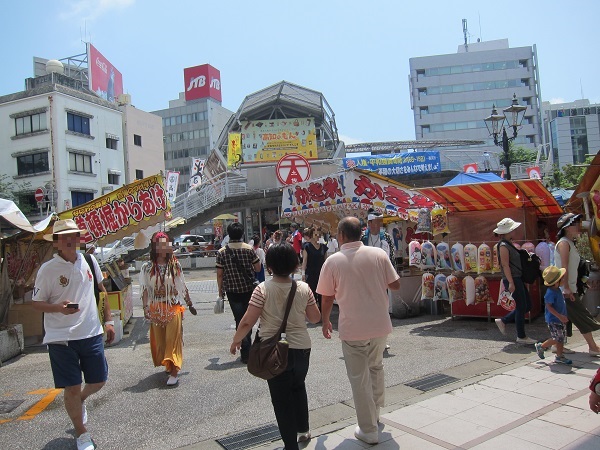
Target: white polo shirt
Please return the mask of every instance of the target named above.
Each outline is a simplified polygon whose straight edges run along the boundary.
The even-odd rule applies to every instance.
[[[103,333],[103,329],[99,320],[93,285],[94,279],[90,268],[82,255],[78,253],[76,262],[72,263],[55,254],[53,258],[42,265],[37,273],[32,301],[41,301],[53,304],[60,303],[66,300],[79,304],[79,312],[68,315],[60,313],[44,313],[44,320],[45,334],[43,344],[63,341],[78,340],[93,337]],[[95,258],[92,258],[93,266],[98,280],[102,280],[102,273]]]

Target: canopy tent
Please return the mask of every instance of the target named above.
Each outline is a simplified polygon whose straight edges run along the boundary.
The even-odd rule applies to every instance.
[[[0,198],[0,217],[7,221],[12,225],[22,230],[35,233],[45,230],[53,217],[51,215],[34,225],[33,226],[13,201]]]
[[[584,193],[590,193],[600,177],[600,152],[598,152],[586,170],[578,185],[565,206],[565,209],[570,212],[576,212],[578,213],[583,211],[583,201],[582,197],[585,197]],[[589,198],[593,200],[593,193]]]
[[[398,217],[402,219],[408,219],[408,210],[425,207],[431,209],[440,206],[428,198],[404,185],[378,174],[357,169],[352,169],[321,178],[287,186],[283,189],[282,208],[282,216],[288,218],[295,218],[301,222],[319,225],[328,228],[334,228],[341,217],[350,215],[362,218],[366,217],[367,211],[371,208],[388,216]]]
[[[526,208],[530,207],[535,208],[536,215],[541,217],[562,215],[563,210],[551,193],[545,187],[539,179],[525,179],[517,180],[471,184],[422,188],[416,189],[420,193],[452,211],[460,212],[475,211],[484,211],[493,209]]]
[[[452,179],[447,182],[444,186],[469,184],[476,183],[486,182],[501,181],[504,179],[491,172],[480,172],[478,173],[460,173]]]

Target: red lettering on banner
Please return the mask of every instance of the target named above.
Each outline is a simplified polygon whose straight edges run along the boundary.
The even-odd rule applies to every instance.
[[[152,216],[156,214],[157,207],[149,192],[147,191],[140,191],[138,194],[138,200],[141,204],[142,209],[145,216]]]
[[[324,193],[323,186],[319,183],[310,183],[308,187],[308,191],[310,196],[310,199],[314,202],[320,202],[324,200],[325,200],[326,196],[325,191]]]
[[[384,198],[384,193],[382,187],[378,184],[371,181],[368,177],[362,175],[357,179],[353,181],[356,187],[354,193],[359,197],[365,195],[368,199],[372,200],[376,198],[383,200]]]
[[[100,218],[99,211],[97,210],[90,210],[86,215],[86,220],[88,227],[88,231],[97,239],[107,234],[105,230],[104,226]]]
[[[114,233],[120,228],[118,222],[117,224],[116,218],[111,205],[107,204],[100,208],[101,213],[101,217],[106,227],[110,233]]]
[[[137,203],[132,195],[127,195],[125,198],[127,207],[130,213],[130,217],[134,219],[136,222],[140,222],[144,216],[142,207]],[[139,192],[138,195],[139,198]]]
[[[384,189],[385,200],[400,209],[405,210],[406,206],[410,199],[410,195],[405,191],[394,186],[386,186]]]
[[[337,179],[328,177],[323,180],[323,189],[327,198],[335,199],[337,196],[342,197],[343,194]]]
[[[310,201],[310,195],[308,189],[299,187],[300,186],[296,186],[294,194],[296,201],[299,204],[305,205],[306,204]]]
[[[124,228],[129,222],[129,210],[125,204],[116,200],[112,202],[113,213],[117,224],[119,228]]]
[[[167,206],[166,199],[167,201],[167,196],[165,190],[158,184],[156,184],[152,187],[150,187],[150,191],[156,203],[157,209],[162,210],[166,210]]]

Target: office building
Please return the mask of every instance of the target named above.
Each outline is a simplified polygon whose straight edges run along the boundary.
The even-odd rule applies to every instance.
[[[409,60],[410,69],[409,84],[414,119],[416,139],[469,139],[485,141],[485,144],[466,148],[441,148],[442,170],[461,170],[464,164],[476,162],[483,166],[483,153],[487,150],[492,156],[492,169],[498,169],[498,159],[502,150],[494,145],[483,120],[490,115],[494,104],[499,111],[510,106],[512,97],[515,93],[519,103],[527,106],[522,127],[513,143],[535,149],[543,143],[540,107],[540,93],[536,46],[510,48],[507,39],[459,45],[457,53],[413,58]]]
[[[600,149],[600,104],[590,104],[589,100],[583,99],[567,103],[550,104],[549,102],[543,102],[544,120],[544,125],[553,156],[553,162],[561,168],[568,164],[582,164],[588,155],[595,155]]]

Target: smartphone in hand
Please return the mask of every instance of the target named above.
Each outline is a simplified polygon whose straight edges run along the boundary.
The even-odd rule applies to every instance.
[[[66,305],[67,308],[76,309],[80,308],[78,303],[70,303]]]

